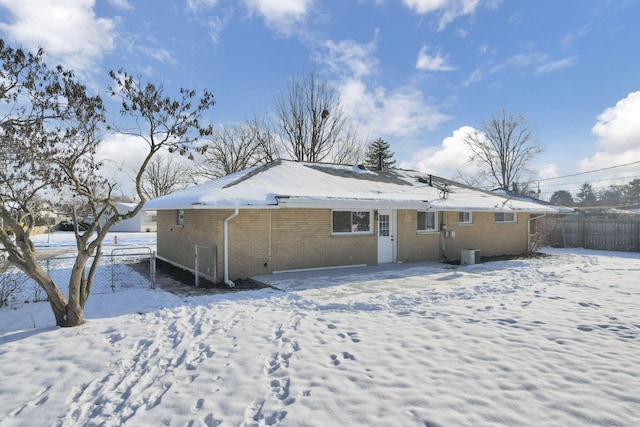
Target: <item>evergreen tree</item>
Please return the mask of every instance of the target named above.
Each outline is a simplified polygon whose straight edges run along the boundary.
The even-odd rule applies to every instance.
[[[585,182],[581,187],[579,192],[576,195],[581,206],[596,206],[598,199],[598,197],[591,184]]]
[[[380,138],[370,143],[367,148],[365,155],[365,164],[368,166],[377,168],[381,170],[388,169],[394,166],[396,162],[393,158],[394,153],[390,151],[390,144],[386,142],[381,138]]]
[[[550,203],[557,205],[566,206],[574,206],[574,201],[571,193],[565,190],[559,190],[554,192],[550,199],[549,198]]]
[[[626,184],[624,189],[625,193],[625,203],[632,205],[640,204],[640,179],[635,179]]]

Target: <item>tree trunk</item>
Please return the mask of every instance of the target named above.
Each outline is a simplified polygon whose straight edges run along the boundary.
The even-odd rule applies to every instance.
[[[36,258],[30,258],[27,264],[29,268],[23,270],[38,283],[38,284],[46,293],[56,321],[56,326],[66,326],[67,299],[53,281],[40,267],[35,259]]]
[[[66,310],[66,326],[70,327],[82,325],[84,322],[83,314],[84,315],[83,305],[81,301],[81,290],[83,285],[86,265],[88,258],[88,254],[78,254],[78,255],[74,263],[69,281],[69,301]]]
[[[47,294],[56,322],[56,326],[66,326],[66,314],[67,302],[65,297],[59,290],[52,281],[52,286],[50,286],[48,290],[47,288],[41,285]]]
[[[82,325],[84,322],[84,311],[80,305],[72,300],[71,299],[67,307],[66,314],[66,322],[64,326],[71,327]]]

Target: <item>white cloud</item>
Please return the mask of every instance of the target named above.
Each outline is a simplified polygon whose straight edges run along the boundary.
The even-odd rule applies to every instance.
[[[423,14],[440,13],[439,30],[443,30],[446,26],[460,16],[469,15],[475,12],[482,0],[403,0],[404,5],[419,14]],[[491,6],[493,2],[484,2]]]
[[[153,48],[146,46],[135,46],[135,50],[160,62],[173,64],[178,63],[169,51],[163,48]]]
[[[463,126],[453,132],[451,136],[445,138],[440,146],[430,147],[424,149],[416,153],[409,162],[401,162],[400,167],[403,168],[412,169],[451,179],[455,179],[458,174],[467,177],[471,177],[477,174],[480,169],[478,164],[469,162],[472,153],[464,142],[465,136],[475,131],[473,127],[467,126]]]
[[[516,54],[497,64],[491,67],[489,71],[492,75],[493,74],[506,70],[523,69],[535,69],[535,74],[539,75],[570,67],[575,63],[576,57],[569,57],[556,60],[551,60],[548,55],[540,52],[531,51],[529,52]]]
[[[343,103],[347,111],[359,124],[360,134],[380,136],[407,137],[415,135],[422,131],[435,129],[450,117],[439,112],[435,106],[429,104],[419,90],[409,87],[404,87],[388,90],[382,87],[368,88],[362,80],[350,79],[343,82],[339,89]]]
[[[116,133],[117,134],[108,134],[100,145],[96,155],[96,159],[104,161],[104,165],[100,170],[100,175],[107,179],[112,183],[116,184],[123,195],[130,196],[135,195],[135,191],[134,178],[148,152],[148,144],[140,137]],[[187,157],[176,154],[170,154],[163,151],[156,154],[157,155],[173,156],[177,163],[186,165],[190,163]]]
[[[451,71],[457,69],[447,63],[447,59],[441,55],[439,51],[435,50],[431,56],[426,52],[430,50],[434,51],[427,46],[423,46],[420,51],[417,59],[416,68],[420,70],[427,71]]]
[[[0,22],[0,30],[29,49],[34,51],[40,47],[44,47],[47,54],[61,62],[68,68],[81,72],[90,70],[100,61],[105,54],[114,48],[115,22],[110,19],[96,17],[94,10],[95,0],[60,0],[56,1],[44,0],[17,1],[12,0],[0,0],[0,6],[4,6],[12,16],[12,22]]]
[[[344,40],[336,42],[330,40],[325,42],[324,46],[327,50],[327,54],[320,59],[330,67],[331,71],[340,73],[343,72],[345,67],[348,69],[349,74],[359,78],[370,75],[380,62],[373,55],[376,49],[377,32],[376,37],[370,42],[366,44],[357,43],[351,40]]]
[[[598,137],[597,145],[601,150],[590,157],[581,160],[580,167],[582,171],[588,171],[640,161],[640,119],[640,91],[630,93],[623,99],[617,102],[615,106],[606,109],[598,116],[596,124],[592,127],[592,133]],[[629,173],[629,168],[622,168],[613,172],[614,174]],[[640,166],[636,165],[635,170],[640,170]]]
[[[257,14],[264,19],[268,27],[276,31],[287,35],[294,31],[299,24],[304,22],[315,0],[244,0],[245,5],[251,14]]]
[[[557,165],[552,163],[548,163],[548,164],[540,166],[536,169],[538,179],[547,179],[554,178],[560,176],[560,174],[558,170]]]
[[[128,0],[109,0],[109,2],[114,8],[122,10],[133,10],[134,8],[129,2]]]
[[[359,134],[380,137],[414,136],[422,131],[435,129],[450,117],[442,114],[434,104],[426,99],[420,90],[411,84],[401,85],[390,88],[376,84],[376,71],[380,68],[379,61],[375,56],[378,35],[377,30],[373,40],[363,45],[351,40],[329,41],[322,44],[324,51],[315,55],[317,61],[328,66],[330,71],[336,76],[335,85],[339,92],[342,103],[347,113],[358,125]]]
[[[481,70],[479,69],[475,69],[463,83],[464,86],[467,87],[482,80],[483,78],[483,74]]]
[[[104,165],[100,172],[102,176],[117,184],[125,193],[130,192],[133,187],[133,181],[134,171],[138,170],[142,163],[146,154],[146,143],[142,138],[123,134],[109,134],[101,144],[95,158],[104,161]]]
[[[630,93],[626,98],[621,100],[613,107],[608,108],[601,113],[597,118],[597,122],[592,129],[592,133],[599,138],[598,145],[609,151],[617,152],[640,147],[640,91]]]
[[[523,68],[527,68],[538,65],[544,63],[548,59],[547,55],[537,52],[531,52],[527,53],[519,54],[514,55],[491,68],[491,73],[495,73],[505,69]]]
[[[209,34],[211,39],[214,44],[218,43],[220,40],[220,36],[222,32],[227,26],[231,19],[233,14],[231,8],[224,11],[223,16],[219,16],[213,17],[208,20],[207,25],[209,29]]]
[[[215,7],[218,2],[218,0],[187,0],[186,2],[188,9],[192,11],[193,12],[197,12],[203,9],[207,9]]]
[[[537,74],[542,74],[569,67],[573,65],[575,61],[576,57],[569,57],[558,60],[552,61],[541,64],[537,67]]]

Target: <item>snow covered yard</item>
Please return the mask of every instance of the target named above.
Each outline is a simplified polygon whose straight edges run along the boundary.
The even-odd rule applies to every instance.
[[[208,296],[183,298],[158,290],[137,290],[90,297],[84,326],[71,329],[56,329],[47,303],[27,304],[18,310],[0,309],[0,426],[158,425],[187,426],[245,425],[332,426],[624,425],[638,425],[640,418],[640,287],[640,254],[549,249],[550,257],[499,262],[456,268],[441,264],[421,264],[268,276],[263,278],[284,291],[269,289]]]

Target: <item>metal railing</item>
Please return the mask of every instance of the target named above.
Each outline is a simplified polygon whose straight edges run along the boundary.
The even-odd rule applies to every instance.
[[[91,294],[103,294],[134,289],[155,288],[156,254],[148,247],[115,248],[109,255],[102,255],[95,275]],[[32,279],[28,275],[7,262],[3,260],[0,264],[0,306],[18,306],[24,303],[30,302],[47,301],[47,296],[43,289]],[[64,294],[68,296],[68,284],[75,259],[75,255],[61,255],[41,259],[40,264]],[[93,261],[92,257],[87,264],[87,270]]]

